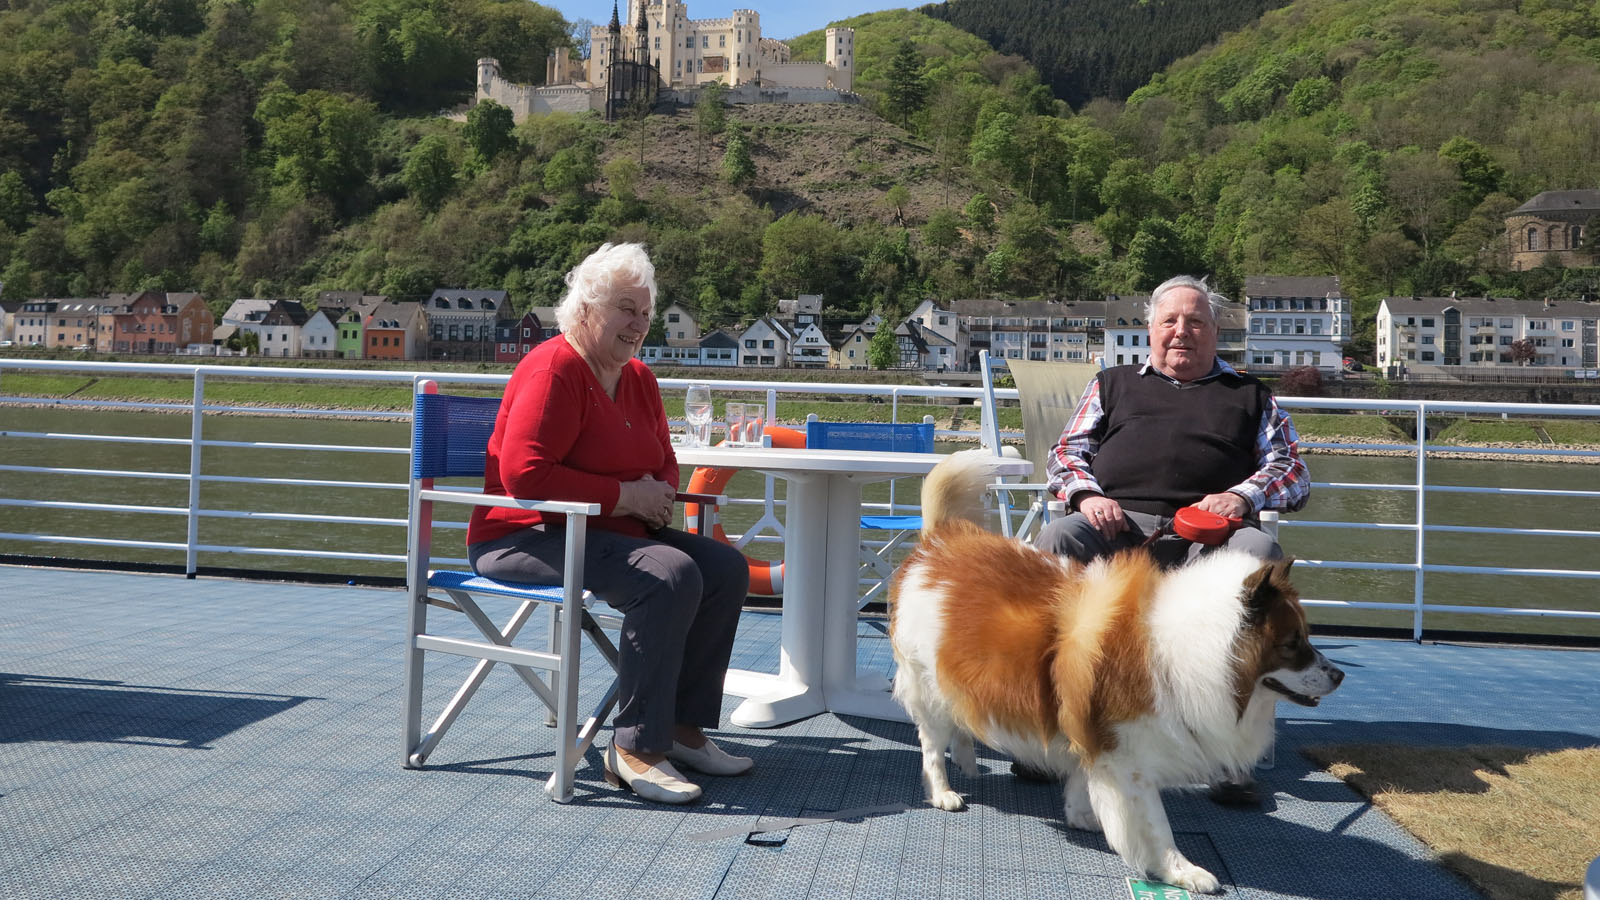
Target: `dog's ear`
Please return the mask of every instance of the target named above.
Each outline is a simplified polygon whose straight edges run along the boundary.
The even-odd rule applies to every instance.
[[[1245,603],[1250,620],[1254,624],[1263,620],[1267,611],[1283,597],[1283,587],[1288,586],[1288,572],[1294,561],[1291,556],[1279,560],[1266,562],[1244,579]]]

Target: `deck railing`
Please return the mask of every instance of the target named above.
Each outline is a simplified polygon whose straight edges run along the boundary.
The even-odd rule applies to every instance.
[[[182,569],[192,575],[201,569],[200,556],[306,558],[364,563],[403,564],[403,554],[339,548],[322,549],[200,541],[200,522],[209,518],[283,523],[317,530],[366,525],[397,529],[393,546],[401,547],[405,518],[325,512],[314,501],[295,511],[220,508],[203,501],[204,484],[242,484],[315,494],[335,490],[390,492],[403,498],[406,482],[318,477],[316,460],[322,453],[404,458],[408,446],[305,441],[224,440],[206,436],[206,423],[226,414],[303,415],[307,412],[205,401],[208,379],[316,380],[321,384],[412,384],[427,377],[449,387],[498,391],[508,377],[483,374],[0,359],[0,477],[0,509],[66,510],[96,514],[97,534],[59,534],[0,525],[0,556],[13,556],[25,545],[135,548],[183,556]],[[1429,537],[1448,534],[1593,540],[1600,537],[1590,517],[1537,528],[1428,523],[1428,497],[1453,494],[1591,501],[1600,498],[1600,490],[1531,488],[1515,484],[1485,485],[1444,484],[1431,477],[1430,462],[1446,454],[1506,452],[1430,444],[1426,428],[1430,416],[1482,415],[1600,420],[1600,406],[1333,399],[1279,398],[1292,411],[1382,414],[1411,420],[1417,438],[1409,443],[1301,444],[1304,449],[1408,454],[1414,461],[1413,477],[1402,482],[1313,481],[1314,492],[1388,492],[1409,496],[1410,521],[1334,521],[1311,518],[1318,506],[1283,520],[1281,528],[1293,530],[1348,530],[1402,536],[1410,546],[1406,562],[1363,559],[1301,559],[1296,565],[1315,570],[1410,573],[1410,597],[1307,597],[1308,606],[1410,613],[1413,638],[1422,637],[1426,615],[1444,613],[1600,621],[1600,600],[1572,608],[1550,608],[1538,602],[1472,605],[1424,601],[1428,575],[1593,580],[1600,574],[1577,559],[1571,568],[1474,565],[1471,560],[1429,561]],[[902,402],[956,403],[973,412],[971,428],[939,431],[939,439],[978,442],[975,404],[983,393],[979,387],[838,384],[697,378],[661,380],[663,392],[678,392],[692,380],[724,394],[763,396],[770,415],[782,398],[874,399],[885,404],[888,419],[900,422]],[[158,375],[191,381],[188,401],[132,402],[22,396],[7,386],[7,376],[22,372],[55,374]],[[15,408],[31,404],[90,410],[158,411],[187,416],[187,438],[110,433],[88,425],[68,431],[31,431],[14,428]],[[185,448],[188,459],[185,471],[73,466],[71,450],[22,456],[21,444],[70,448],[77,442]],[[186,504],[144,505],[76,495],[70,487],[47,490],[88,476],[186,484]],[[207,469],[222,450],[242,450],[294,454],[304,469],[290,478]],[[139,535],[138,516],[184,517],[185,540],[157,540]],[[1552,447],[1515,450],[1529,458],[1597,458],[1600,451]],[[782,504],[768,478],[765,497],[743,497],[734,502],[764,507],[763,522]],[[315,410],[319,416],[409,419],[409,412]],[[915,510],[913,491],[875,501],[878,510]],[[777,533],[735,535],[736,542],[781,541]],[[1001,400],[1014,400],[1015,390],[996,391]],[[27,519],[8,512],[6,523]],[[5,490],[7,482],[30,489]],[[1014,427],[1002,434],[1021,439]]]

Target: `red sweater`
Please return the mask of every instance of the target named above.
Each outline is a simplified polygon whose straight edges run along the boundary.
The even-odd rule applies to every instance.
[[[633,516],[612,516],[623,483],[648,475],[677,487],[680,476],[656,379],[640,360],[630,360],[623,369],[614,400],[607,395],[590,368],[562,335],[545,341],[519,363],[507,385],[487,450],[485,493],[530,499],[599,502],[602,514],[589,520],[590,527],[636,536],[646,536],[645,523]],[[543,522],[562,524],[565,516],[514,509],[483,507],[475,508],[467,533],[468,544],[491,540]]]

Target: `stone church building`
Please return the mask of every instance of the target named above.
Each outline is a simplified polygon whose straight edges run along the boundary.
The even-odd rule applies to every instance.
[[[1565,267],[1595,266],[1600,263],[1600,256],[1593,245],[1585,246],[1588,224],[1600,216],[1600,190],[1554,190],[1541,193],[1511,212],[1505,219],[1511,269],[1520,271],[1538,267],[1553,253]]]

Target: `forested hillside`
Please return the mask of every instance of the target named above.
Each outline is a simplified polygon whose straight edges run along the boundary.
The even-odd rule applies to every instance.
[[[1287,0],[949,0],[919,8],[922,12],[978,36],[1003,53],[1019,55],[1033,62],[1056,95],[1076,108],[1095,98],[1123,99],[1174,60],[1193,53],[1226,33],[1254,22],[1264,11],[1284,5]]]
[[[609,123],[561,114],[511,126],[509,110],[483,103],[461,123],[436,114],[471,98],[473,58],[496,54],[514,78],[534,81],[546,48],[569,40],[556,12],[521,0],[259,0],[254,5],[183,0],[31,0],[0,11],[0,277],[7,297],[92,295],[141,289],[198,290],[219,303],[238,296],[313,298],[321,288],[421,297],[437,286],[506,287],[519,307],[555,302],[563,272],[602,240],[646,240],[659,263],[664,297],[698,306],[712,325],[761,314],[794,292],[821,293],[837,317],[907,308],[920,298],[1083,296],[1147,289],[1174,272],[1207,272],[1232,293],[1247,274],[1337,274],[1366,307],[1390,292],[1571,296],[1597,292],[1595,270],[1506,271],[1502,216],[1540,190],[1600,186],[1600,15],[1592,0],[1300,0],[1155,74],[1123,103],[1101,97],[1074,113],[1026,61],[923,14],[900,10],[855,18],[862,106],[697,106]],[[820,31],[794,40],[797,56],[821,56]]]

